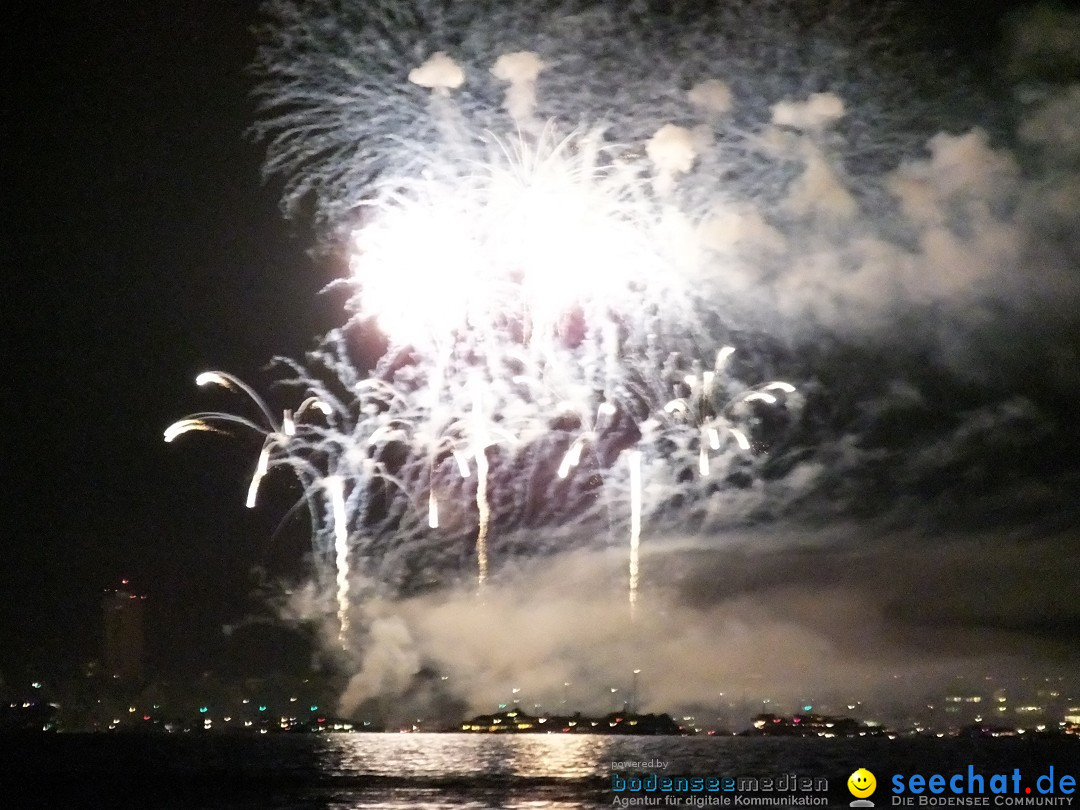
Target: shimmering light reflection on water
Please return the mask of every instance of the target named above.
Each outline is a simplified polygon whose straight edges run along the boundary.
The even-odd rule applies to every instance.
[[[328,735],[50,735],[41,734],[0,742],[0,757],[6,776],[36,800],[33,807],[131,807],[133,800],[156,810],[355,810],[359,808],[457,810],[477,808],[572,810],[613,806],[612,771],[649,770],[628,764],[660,760],[667,775],[763,775],[789,773],[828,778],[833,807],[847,807],[851,799],[843,784],[855,767],[866,767],[885,785],[889,774],[976,772],[1042,774],[1053,764],[1058,773],[1080,774],[1080,746],[1075,739],[836,739],[680,737],[609,737],[556,735],[382,734]],[[11,804],[5,794],[0,806]]]
[[[327,800],[325,807],[340,810],[362,807],[395,808],[550,808],[556,810],[581,810],[610,802],[603,794],[610,772],[609,751],[613,740],[597,737],[553,735],[518,735],[375,734],[369,735],[346,735],[324,738],[324,773],[355,787],[363,785],[363,796],[344,791]]]
[[[483,776],[546,779],[581,779],[607,776],[611,765],[605,759],[613,741],[609,738],[559,735],[500,735],[390,734],[358,734],[325,737],[328,753],[335,752],[339,759],[332,772],[339,776],[371,775],[404,778],[446,778]]]

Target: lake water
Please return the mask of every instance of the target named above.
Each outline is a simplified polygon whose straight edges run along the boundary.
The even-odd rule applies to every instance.
[[[0,776],[4,784],[0,807],[37,807],[270,808],[345,810],[352,808],[559,808],[565,810],[613,806],[612,763],[663,760],[668,775],[705,776],[766,776],[786,774],[829,779],[828,807],[848,806],[847,776],[861,766],[877,775],[876,807],[891,806],[890,781],[893,774],[966,773],[969,765],[982,774],[1011,773],[1015,767],[1031,782],[1053,765],[1057,774],[1080,776],[1080,740],[793,739],[692,737],[624,737],[545,735],[392,734],[225,736],[187,734],[154,736],[52,735],[0,738]]]

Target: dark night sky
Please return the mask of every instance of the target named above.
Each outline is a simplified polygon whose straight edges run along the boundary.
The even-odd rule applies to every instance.
[[[171,421],[217,401],[194,387],[194,374],[207,368],[227,369],[265,389],[264,365],[275,355],[297,356],[338,320],[339,302],[317,292],[340,273],[331,260],[309,257],[312,235],[281,219],[277,188],[260,180],[261,149],[243,135],[255,116],[244,69],[254,54],[249,28],[258,15],[255,1],[150,3],[116,0],[81,4],[5,3],[3,28],[13,44],[3,99],[3,261],[9,280],[4,305],[6,375],[3,444],[8,473],[1,489],[5,563],[0,568],[0,674],[9,677],[27,665],[67,668],[97,653],[100,589],[128,576],[151,595],[154,663],[163,669],[202,670],[223,641],[220,627],[250,610],[253,564],[281,569],[299,561],[304,547],[302,528],[271,541],[282,510],[243,510],[242,501],[255,450],[243,442],[196,440],[165,445],[161,433]],[[960,47],[970,47],[994,25],[985,7]],[[1075,621],[1053,630],[1072,633]]]
[[[274,354],[298,354],[331,323],[327,302],[316,295],[333,271],[307,258],[308,236],[296,237],[277,211],[275,191],[259,181],[259,148],[242,135],[254,116],[244,69],[254,50],[248,30],[255,18],[255,3],[91,3],[5,8],[6,28],[19,50],[5,102],[5,261],[11,282],[5,307],[7,374],[5,450],[9,471],[3,491],[3,521],[8,563],[1,568],[5,607],[0,616],[1,672],[26,660],[48,660],[76,644],[79,658],[95,654],[100,589],[127,575],[151,594],[155,616],[180,615],[199,633],[221,622],[250,588],[245,572],[265,551],[274,518],[233,508],[242,494],[246,448],[221,443],[166,446],[160,438],[166,424],[204,405],[192,380],[199,370],[222,366],[254,381]],[[166,659],[193,653],[175,638],[158,650]]]

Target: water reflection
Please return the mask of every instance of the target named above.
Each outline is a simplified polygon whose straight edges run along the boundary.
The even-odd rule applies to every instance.
[[[392,734],[354,734],[322,738],[323,772],[330,777],[334,787],[321,806],[327,810],[349,810],[374,807],[392,810],[399,808],[513,808],[517,810],[580,810],[610,804],[610,797],[604,795],[610,772],[609,749],[613,740],[598,737],[547,735]]]
[[[381,734],[329,735],[261,735],[38,735],[8,747],[19,753],[11,763],[16,776],[27,781],[39,807],[128,806],[134,795],[164,810],[351,810],[355,808],[504,808],[570,810],[613,806],[611,771],[649,770],[648,760],[662,760],[667,775],[772,775],[784,773],[828,778],[833,799],[851,800],[844,783],[856,765],[877,773],[965,773],[970,765],[979,773],[1045,773],[1052,764],[1061,773],[1075,773],[1080,765],[1080,749],[1072,738],[1055,740],[821,739],[664,737],[609,737],[546,735],[403,735]]]
[[[323,739],[330,773],[336,776],[379,776],[412,779],[434,778],[447,779],[479,776],[536,779],[581,779],[604,776],[609,772],[611,740],[599,737],[552,735],[382,734],[333,735]]]

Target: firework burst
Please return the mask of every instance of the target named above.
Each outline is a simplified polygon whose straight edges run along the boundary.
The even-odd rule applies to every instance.
[[[879,106],[911,69],[908,57],[876,50],[890,14],[814,12],[783,1],[718,6],[570,1],[559,4],[270,0],[259,36],[256,134],[267,147],[266,173],[284,179],[284,207],[293,214],[312,203],[322,226],[349,246],[349,329],[335,330],[304,364],[287,361],[302,404],[278,418],[252,390],[227,374],[204,378],[247,394],[258,418],[197,412],[169,428],[167,441],[184,432],[248,428],[263,436],[246,502],[255,505],[261,480],[279,466],[293,471],[312,512],[317,557],[333,570],[342,639],[347,631],[351,575],[407,589],[410,570],[470,559],[481,590],[513,536],[602,526],[606,537],[629,532],[629,605],[638,603],[641,539],[652,514],[673,525],[723,483],[722,464],[754,455],[763,408],[787,413],[800,403],[792,385],[777,381],[749,387],[727,372],[731,351],[706,348],[760,329],[762,319],[741,303],[736,281],[750,254],[769,273],[796,249],[850,226],[859,211],[877,206],[879,186],[864,179],[920,142],[918,104],[908,104],[904,121]],[[378,328],[390,345],[373,370],[361,372],[349,361],[349,332]]]

